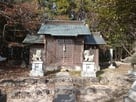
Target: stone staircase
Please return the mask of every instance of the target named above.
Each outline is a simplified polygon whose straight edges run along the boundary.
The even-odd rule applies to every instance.
[[[62,86],[64,87],[60,86],[62,87],[57,87],[55,93],[54,99],[53,102],[77,102],[76,99],[76,94],[73,90],[75,89],[72,87]]]
[[[77,102],[76,99],[76,93],[72,82],[72,78],[68,77],[64,76],[66,77],[57,77],[55,80],[55,93],[53,102]]]

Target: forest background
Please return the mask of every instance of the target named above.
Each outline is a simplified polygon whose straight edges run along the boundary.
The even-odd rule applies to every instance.
[[[98,32],[102,35],[106,42],[108,47],[113,47],[116,54],[116,59],[118,60],[124,56],[128,56],[132,54],[133,52],[133,44],[136,40],[136,0],[0,0],[0,49],[3,50],[3,47],[8,46],[8,47],[14,44],[17,45],[21,46],[21,44],[23,40],[27,34],[36,34],[41,24],[47,20],[77,20],[82,21],[89,25],[91,32]]]

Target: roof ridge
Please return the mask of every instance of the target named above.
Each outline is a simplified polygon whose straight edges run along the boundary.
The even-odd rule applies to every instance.
[[[68,20],[48,20],[43,23],[48,24],[70,24],[68,23],[73,24],[84,24],[84,22],[82,21],[72,20],[74,21]]]

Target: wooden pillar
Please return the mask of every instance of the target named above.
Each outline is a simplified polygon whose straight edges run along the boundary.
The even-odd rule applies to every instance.
[[[95,58],[94,56],[94,61],[96,65],[96,67],[99,67],[99,51],[100,50],[96,49],[94,51]]]

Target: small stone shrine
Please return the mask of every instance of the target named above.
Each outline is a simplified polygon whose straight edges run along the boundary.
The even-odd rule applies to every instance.
[[[36,50],[36,54],[33,54],[32,61],[32,70],[31,70],[29,75],[32,76],[44,76],[43,67],[43,61],[41,59],[41,50]]]

